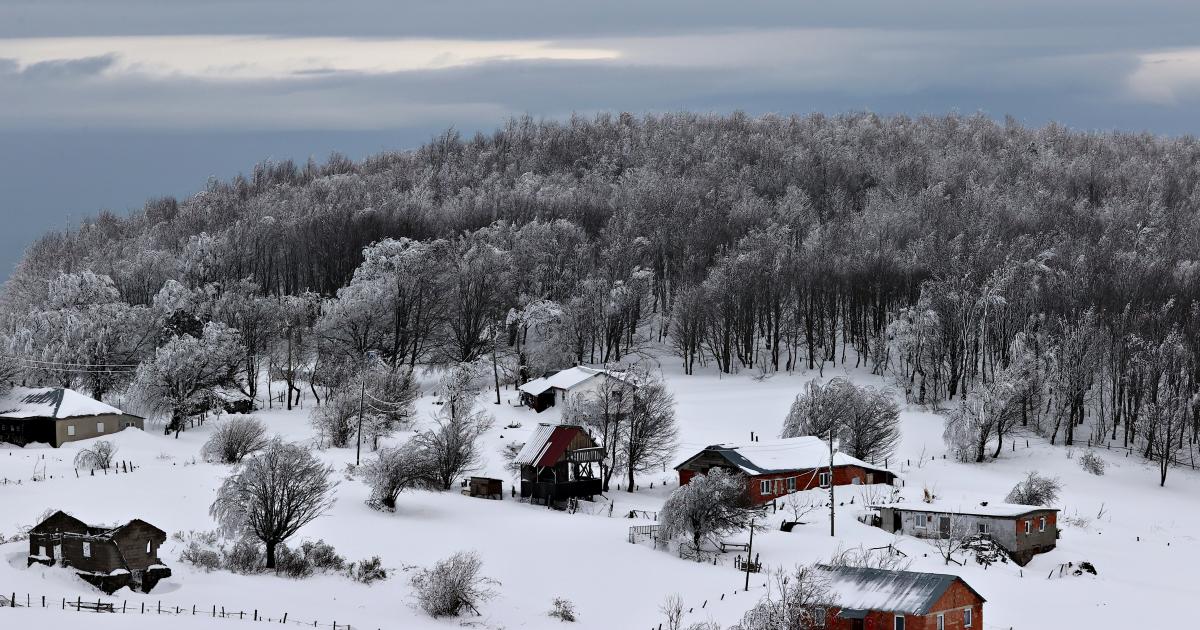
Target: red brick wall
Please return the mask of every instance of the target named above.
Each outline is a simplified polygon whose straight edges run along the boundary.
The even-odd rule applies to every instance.
[[[955,581],[951,586],[934,605],[930,614],[923,616],[905,615],[905,630],[937,630],[937,614],[944,614],[944,629],[949,630],[983,630],[983,603],[976,594],[959,581]],[[868,613],[864,621],[864,630],[894,630],[895,613],[874,611]],[[852,620],[836,618],[837,609],[831,609],[827,621],[827,630],[852,630]],[[972,608],[972,623],[969,627],[964,625],[965,616],[964,608]]]
[[[788,493],[786,480],[790,477],[796,477],[796,492],[819,487],[820,473],[828,470],[823,468],[817,471],[809,470],[753,476],[748,478],[748,494],[754,504],[763,504],[784,496]],[[834,485],[852,485],[857,478],[859,483],[867,483],[867,470],[856,466],[835,466],[834,471]],[[679,470],[679,483],[684,486],[698,473],[691,470]],[[761,493],[761,483],[764,479],[772,482],[771,493]],[[882,483],[886,481],[877,473],[878,479],[872,479],[876,483]]]

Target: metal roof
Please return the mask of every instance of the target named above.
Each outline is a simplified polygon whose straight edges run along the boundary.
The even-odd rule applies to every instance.
[[[706,452],[717,453],[750,476],[815,469],[830,466],[829,444],[816,436],[801,436],[797,437],[762,441],[710,445],[675,468],[681,468],[697,456]],[[858,466],[869,470],[889,472],[886,468],[868,463],[838,451],[833,457],[833,466]]]
[[[949,503],[936,501],[931,503],[904,503],[869,505],[870,509],[890,508],[898,511],[979,516],[1003,518],[1014,518],[1035,512],[1048,511],[1058,512],[1058,508],[1032,505],[1013,504],[1000,502],[963,506]]]
[[[955,575],[855,567],[817,565],[829,579],[830,594],[836,604],[851,615],[859,611],[878,611],[922,615],[930,613],[943,594],[960,578]],[[986,600],[962,580],[964,585],[982,601]]]
[[[581,433],[587,435],[594,448],[594,443],[583,428],[577,425],[560,425],[540,424],[514,459],[514,463],[521,465],[531,465],[541,467],[553,466],[559,462],[567,452],[569,446],[574,438]],[[584,450],[594,450],[590,448]]]

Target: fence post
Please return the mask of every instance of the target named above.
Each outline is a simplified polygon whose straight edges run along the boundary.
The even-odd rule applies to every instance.
[[[281,623],[282,623],[286,624],[288,615],[287,611],[285,611]]]
[[[126,610],[127,600],[123,600],[122,609],[122,614],[125,614]]]

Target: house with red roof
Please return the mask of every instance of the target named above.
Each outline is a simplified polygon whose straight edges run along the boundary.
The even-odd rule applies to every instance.
[[[602,492],[601,481],[593,467],[604,460],[606,454],[585,429],[577,425],[555,425],[543,423],[539,425],[514,460],[514,464],[519,465],[521,474],[521,496],[535,503],[551,505],[574,498],[591,499]]]

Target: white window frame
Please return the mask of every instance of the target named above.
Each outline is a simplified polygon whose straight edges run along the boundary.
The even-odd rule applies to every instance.
[[[823,472],[819,472],[818,479],[820,487],[829,487],[832,483],[832,478],[831,474],[827,471]]]
[[[905,616],[901,614],[902,615],[895,615],[893,625],[894,630],[906,630],[906,620]]]
[[[104,433],[105,431],[105,423],[103,422],[97,422],[97,433]]]
[[[972,627],[973,623],[973,609],[969,607],[964,609],[964,627]]]
[[[787,489],[788,493],[797,491],[797,477],[788,477],[786,481]]]
[[[772,487],[771,480],[760,480],[760,494],[764,495],[772,495]]]
[[[936,630],[945,630],[945,621],[944,614],[937,614],[936,619]]]
[[[918,513],[914,515],[914,527],[918,529],[926,529],[926,525],[928,516],[922,513]]]
[[[987,521],[977,521],[978,534],[989,534],[989,527]]]
[[[67,436],[75,436],[76,432],[75,430],[75,426],[72,424],[68,424],[66,428],[67,430]]]
[[[1039,518],[1039,532],[1046,532],[1046,522],[1047,520],[1044,516]]]
[[[148,540],[147,539],[146,546],[146,552],[147,556],[152,554],[152,541]]]
[[[86,541],[82,543],[82,556],[85,558],[92,558],[91,549],[91,543]]]
[[[1025,528],[1025,534],[1029,536],[1032,532],[1032,521],[1028,519],[1024,520]]]

